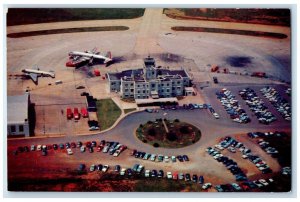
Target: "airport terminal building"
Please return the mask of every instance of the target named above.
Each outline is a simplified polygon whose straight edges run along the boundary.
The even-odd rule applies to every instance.
[[[9,96],[7,96],[7,106],[8,104],[7,112],[7,135],[10,136],[18,136],[25,135],[23,136],[28,137],[30,136],[29,123],[28,114],[30,101],[30,97],[28,93],[23,94],[25,95]]]
[[[126,70],[121,72],[113,73],[107,73],[107,76],[109,84],[109,88],[110,92],[119,92],[121,97],[124,98],[144,99],[151,98],[165,98],[172,97],[181,96],[185,95],[185,88],[191,86],[191,78],[187,71],[183,68],[179,70],[171,70],[164,68],[160,67],[156,67],[154,58],[149,57],[144,59],[144,66],[142,69],[138,69]]]

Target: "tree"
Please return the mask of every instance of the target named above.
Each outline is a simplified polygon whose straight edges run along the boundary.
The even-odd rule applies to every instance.
[[[168,140],[173,142],[173,141],[177,140],[177,137],[175,132],[171,131],[167,134],[167,138]]]
[[[155,148],[159,147],[159,144],[158,143],[154,143],[153,146],[153,147],[157,147]]]
[[[156,134],[156,132],[154,128],[150,128],[148,131],[148,135],[151,136],[155,136]]]

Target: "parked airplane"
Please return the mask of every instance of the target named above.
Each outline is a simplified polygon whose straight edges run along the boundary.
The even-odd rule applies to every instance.
[[[98,60],[103,61],[104,64],[107,64],[111,62],[112,60],[111,52],[107,52],[107,53],[105,56],[100,54],[100,52],[97,52],[96,48],[95,48],[91,51],[80,52],[78,51],[73,51],[69,53],[69,61],[67,61],[66,66],[69,67],[79,67],[85,64],[87,64],[92,65],[94,60]]]
[[[24,75],[27,76],[31,78],[33,82],[37,85],[38,81],[38,77],[50,77],[55,78],[55,74],[54,72],[50,72],[42,71],[38,68],[36,69],[23,69],[22,72],[26,74]]]

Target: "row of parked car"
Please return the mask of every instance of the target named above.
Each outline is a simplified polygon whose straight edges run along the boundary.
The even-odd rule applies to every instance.
[[[242,89],[244,90],[239,91],[239,95],[243,98],[248,106],[258,119],[260,123],[267,124],[269,124],[277,120],[275,116],[271,113],[265,105],[263,101],[259,98],[253,89],[249,88]]]
[[[223,163],[223,164],[235,177],[237,182],[238,181],[246,181],[247,179],[246,175],[245,174],[240,168],[235,161],[221,154],[221,150],[228,147],[232,145],[232,146],[237,145],[237,141],[229,137],[227,137],[219,144],[215,145],[214,148],[210,147],[209,146],[206,150],[209,155],[213,156],[213,158],[219,162]]]
[[[266,162],[262,160],[259,156],[256,155],[251,153],[252,152],[251,149],[247,148],[243,145],[243,143],[237,141],[230,137],[225,137],[233,140],[234,144],[232,144],[232,146],[238,148],[238,149],[242,154],[242,158],[245,159],[249,159],[263,174],[270,173],[272,172],[271,168],[268,166]],[[225,146],[224,144],[223,146]]]
[[[290,121],[291,121],[291,107],[287,100],[282,97],[276,90],[275,88],[271,87],[267,86],[269,87],[265,87],[260,90],[262,94],[266,97],[277,110],[282,116],[285,120]]]
[[[273,147],[271,147],[269,142],[265,141],[263,140],[265,139],[261,139],[261,138],[257,140],[257,144],[268,154],[272,155],[272,157],[277,157],[277,156],[279,153],[277,149]]]
[[[115,165],[114,168],[113,172],[120,175],[121,176],[127,176],[129,177],[139,175],[137,176],[142,176],[146,178],[164,178],[175,180],[184,180],[188,182],[190,181],[192,182],[201,184],[203,189],[205,190],[213,186],[212,185],[211,183],[204,183],[204,178],[202,175],[198,177],[197,173],[192,175],[188,173],[185,174],[180,172],[181,173],[175,172],[166,172],[166,174],[163,170],[149,169],[145,169],[144,165],[138,164],[134,164],[132,168],[123,168],[122,169],[120,165]],[[97,164],[92,164],[89,169],[90,172],[98,171],[103,172],[107,172],[111,166],[107,165]],[[80,164],[78,170],[83,172],[86,168],[85,164]]]
[[[216,185],[214,188],[219,192],[234,192],[249,191],[253,189],[261,188],[269,186],[274,183],[274,180],[271,178],[267,179],[258,179],[260,180],[242,182],[238,184],[239,183],[224,184],[220,185]]]
[[[189,157],[186,155],[170,156],[159,154],[158,155],[144,152],[142,151],[132,150],[131,154],[130,155],[135,157],[136,158],[140,158],[140,159],[153,161],[153,162],[157,160],[157,162],[166,162],[166,163],[170,162],[170,161],[174,163],[178,160],[180,162],[189,161]]]
[[[231,119],[235,122],[242,123],[247,123],[251,121],[251,120],[247,114],[246,113],[244,109],[243,110],[239,104],[238,100],[236,100],[234,94],[233,96],[232,92],[225,88],[224,88],[220,90],[222,91],[216,92],[217,97],[220,101],[222,105],[225,109],[228,114],[229,114]]]
[[[251,132],[247,133],[248,137],[253,138],[258,138],[273,137],[285,137],[288,135],[284,132],[274,131],[276,132]]]
[[[18,147],[18,149],[13,153],[16,154],[20,152],[38,151],[42,151],[42,155],[45,156],[47,155],[48,151],[52,149],[55,150],[62,149],[60,150],[66,149],[66,151],[68,155],[72,155],[73,153],[72,149],[79,148],[81,153],[85,152],[87,149],[90,153],[94,153],[95,148],[97,152],[109,153],[109,154],[114,156],[115,157],[119,156],[123,151],[127,149],[127,145],[123,145],[118,142],[109,141],[101,140],[98,146],[96,141],[87,142],[83,144],[81,141],[76,142],[78,143],[73,142],[69,143],[70,142],[57,144],[49,145],[31,145],[30,150],[28,146],[22,147]]]
[[[83,118],[87,118],[88,116],[88,112],[86,108],[84,107],[82,107],[80,111],[81,112],[80,114],[78,108],[75,107],[73,111],[72,110],[69,106],[66,110],[66,115],[68,120],[69,120],[73,118],[74,118],[75,121],[79,120],[81,115]]]

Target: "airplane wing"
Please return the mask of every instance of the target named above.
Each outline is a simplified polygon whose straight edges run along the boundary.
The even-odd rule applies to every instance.
[[[32,79],[34,83],[37,83],[38,79],[38,75],[34,73],[29,73],[28,76]]]

